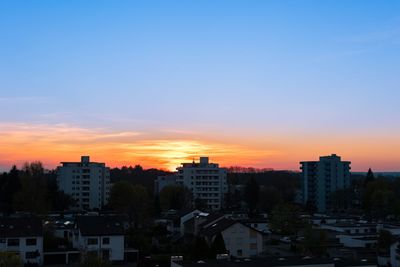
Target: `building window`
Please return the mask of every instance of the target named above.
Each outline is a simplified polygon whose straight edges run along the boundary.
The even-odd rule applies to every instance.
[[[257,236],[257,232],[251,229],[250,230],[250,238],[256,238]]]
[[[10,246],[19,246],[19,239],[8,239],[8,241],[7,245]]]
[[[87,243],[89,245],[97,245],[98,243],[98,239],[96,238],[88,238]]]
[[[103,237],[102,243],[105,244],[110,244],[110,238],[106,237],[104,239]]]
[[[242,256],[242,252],[243,254],[242,249],[238,249],[240,250],[237,250],[237,256]]]
[[[28,238],[30,239],[26,239],[26,246],[36,246],[37,243],[36,238]]]
[[[38,252],[26,252],[25,254],[25,258],[28,259],[33,259],[37,257],[38,257]]]
[[[250,250],[257,250],[257,243],[250,243]]]
[[[1,239],[0,237],[0,244],[5,243],[6,243],[6,239]]]

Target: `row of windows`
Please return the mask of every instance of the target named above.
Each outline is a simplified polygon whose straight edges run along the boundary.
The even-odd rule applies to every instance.
[[[7,246],[12,247],[16,247],[20,246],[20,239],[8,239],[7,242]],[[29,238],[25,240],[25,245],[28,246],[36,246],[37,242],[36,238]],[[0,244],[2,243],[6,243],[6,239],[0,239]]]
[[[218,176],[202,176],[196,175],[198,176],[191,176],[191,179],[196,179],[211,180],[217,180],[221,177],[217,175]]]
[[[215,174],[219,173],[220,170],[196,170],[195,173],[198,174]],[[193,171],[192,172],[193,174]]]
[[[90,181],[82,181],[82,184],[85,185],[90,185]],[[72,184],[80,184],[80,181],[72,181]]]
[[[98,238],[88,238],[87,241],[87,245],[97,245],[98,243]],[[103,245],[107,245],[110,244],[110,238],[106,237],[103,237],[102,239],[102,243]]]
[[[81,188],[79,187],[72,187],[72,190],[81,190],[79,189],[86,190],[90,190],[90,187],[86,186],[82,186]],[[101,187],[99,187],[99,190],[101,190]]]
[[[197,187],[197,189],[196,187],[197,191],[201,191],[205,192],[203,191],[208,191],[219,192],[219,188],[215,188],[203,187]]]
[[[218,186],[219,184],[219,182],[196,182],[196,185],[211,185],[209,186],[214,185]]]
[[[216,193],[200,193],[196,195],[199,197],[217,197],[220,195]]]

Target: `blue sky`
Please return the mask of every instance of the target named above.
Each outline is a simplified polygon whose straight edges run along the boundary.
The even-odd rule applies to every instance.
[[[10,123],[48,126],[61,124],[86,129],[101,129],[105,131],[137,131],[145,134],[150,140],[163,138],[171,132],[177,132],[176,139],[229,140],[247,145],[249,139],[261,140],[259,145],[268,150],[269,143],[265,144],[264,139],[304,142],[310,146],[324,147],[330,138],[345,140],[346,146],[361,137],[364,145],[355,148],[354,157],[359,156],[363,167],[378,161],[381,169],[396,169],[394,162],[387,163],[388,154],[394,160],[400,160],[400,155],[387,149],[400,147],[399,141],[369,160],[362,158],[363,153],[375,151],[380,139],[393,143],[400,132],[398,100],[400,96],[400,1],[390,1],[204,1],[0,1],[0,121],[9,127]],[[261,165],[273,162],[279,166],[295,166],[297,162],[286,162],[283,155],[280,160],[262,160],[255,163]],[[287,151],[273,145],[273,150]],[[338,151],[348,152],[339,146]]]

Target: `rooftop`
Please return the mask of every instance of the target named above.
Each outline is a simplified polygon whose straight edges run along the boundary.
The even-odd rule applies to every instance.
[[[124,235],[124,230],[123,223],[120,217],[116,216],[78,216],[76,222],[77,220],[77,225],[80,231],[83,236],[95,236],[116,235]]]
[[[178,262],[179,265],[186,267],[238,267],[236,266],[245,267],[262,267],[285,266],[319,266],[322,264],[326,266],[339,267],[362,266],[377,266],[376,264],[371,262],[365,261],[354,261],[344,260],[339,258],[329,259],[322,259],[307,257],[298,257],[278,258],[264,258],[233,260],[208,260],[193,262]]]
[[[13,237],[26,237],[43,236],[43,230],[42,223],[41,219],[35,217],[17,218],[12,218],[6,217],[8,218],[0,218],[0,238]]]

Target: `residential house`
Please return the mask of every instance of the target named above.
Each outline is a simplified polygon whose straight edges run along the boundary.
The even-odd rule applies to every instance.
[[[78,249],[82,253],[98,255],[112,262],[123,262],[125,258],[125,240],[123,223],[116,217],[112,216],[77,216],[73,242],[73,247]]]
[[[245,258],[252,257],[260,255],[263,251],[263,234],[255,229],[237,221],[223,217],[218,219],[213,222],[204,224],[201,228],[200,235],[204,237],[209,244],[211,244],[219,233],[221,233],[224,240],[225,246],[229,255],[239,258]]]
[[[41,266],[43,263],[43,228],[41,219],[33,217],[15,218],[5,217],[7,218],[0,218],[0,251],[5,252],[11,252],[20,256],[22,263],[34,263]]]
[[[280,266],[291,267],[301,267],[299,266],[309,267],[377,267],[377,263],[365,260],[359,261],[350,260],[346,260],[338,258],[326,259],[328,258],[322,259],[307,257],[289,257],[285,258],[281,257],[280,258],[276,257],[256,258],[248,259],[250,258],[231,260],[232,259],[214,260],[186,261],[181,258],[175,256],[171,258],[171,267],[234,267],[238,266],[245,267],[256,267],[263,266],[276,267]]]

